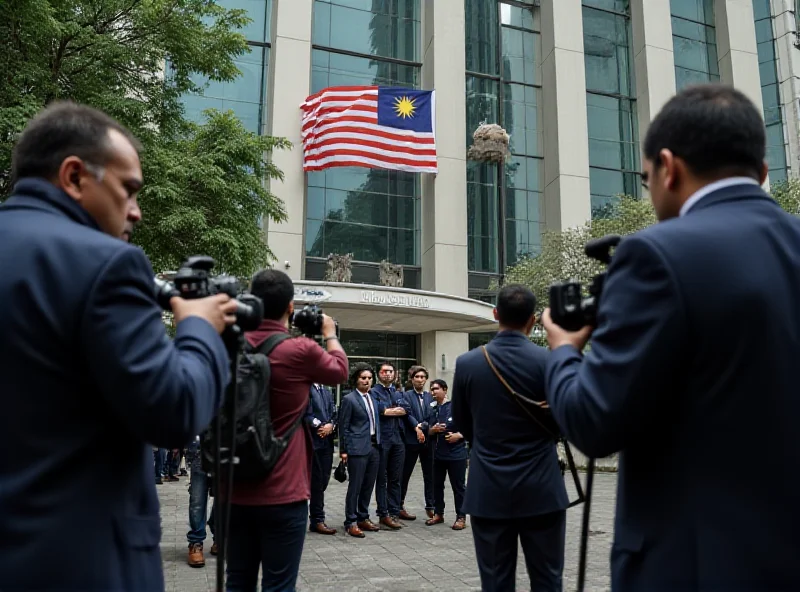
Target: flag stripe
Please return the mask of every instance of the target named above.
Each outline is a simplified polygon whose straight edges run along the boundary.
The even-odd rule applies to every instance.
[[[302,113],[302,137],[304,152],[304,171],[323,170],[330,167],[355,166],[390,169],[414,172],[437,173],[435,134],[430,132],[416,131],[425,120],[410,124],[412,129],[400,129],[393,125],[405,125],[393,110],[390,119],[391,125],[380,125],[379,121],[387,121],[379,110],[383,109],[385,115],[388,101],[397,95],[390,94],[387,98],[376,86],[328,87],[308,97],[300,106]],[[428,109],[423,112],[433,120],[434,109]],[[431,120],[428,130],[434,129]]]

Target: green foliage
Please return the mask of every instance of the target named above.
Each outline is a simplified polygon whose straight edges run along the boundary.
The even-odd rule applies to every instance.
[[[781,207],[787,212],[796,216],[800,216],[800,180],[796,179],[791,179],[786,182],[778,183],[771,186],[771,195]]]
[[[588,285],[592,277],[603,269],[602,264],[587,257],[584,252],[584,246],[589,240],[611,234],[629,235],[656,222],[655,213],[649,200],[642,200],[626,196],[622,196],[606,210],[603,218],[595,218],[583,226],[558,232],[550,231],[543,233],[541,251],[539,255],[522,259],[514,266],[507,270],[505,283],[519,283],[529,286],[535,293],[540,310],[547,306],[549,286],[553,283],[573,278]]]
[[[216,81],[231,81],[240,74],[233,60],[248,51],[244,36],[237,31],[250,21],[243,10],[227,10],[208,0],[15,0],[0,3],[0,202],[8,196],[11,149],[26,121],[49,102],[66,98],[100,108],[123,123],[142,141],[145,189],[139,197],[146,221],[134,240],[144,248],[157,271],[175,267],[185,255],[206,253],[216,257],[220,270],[245,276],[267,260],[268,253],[259,228],[262,216],[275,221],[286,219],[282,204],[262,186],[262,180],[281,178],[281,172],[265,159],[271,150],[290,147],[284,139],[261,138],[245,130],[231,114],[210,113],[204,125],[198,126],[184,120],[180,98],[183,93],[203,90],[192,81],[200,76]]]

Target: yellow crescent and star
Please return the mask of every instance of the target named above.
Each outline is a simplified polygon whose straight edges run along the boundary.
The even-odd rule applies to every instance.
[[[413,118],[417,109],[415,103],[417,98],[410,98],[406,95],[401,97],[395,97],[395,102],[394,109],[397,116],[404,119],[409,118]]]

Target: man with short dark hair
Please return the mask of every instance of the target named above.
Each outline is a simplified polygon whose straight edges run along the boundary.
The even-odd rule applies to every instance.
[[[767,177],[764,124],[759,110],[740,92],[723,85],[706,85],[683,91],[670,100],[652,122],[644,143],[644,175],[660,223],[624,239],[615,251],[600,302],[596,327],[568,333],[552,323],[548,311],[542,316],[552,350],[547,370],[547,394],[552,413],[567,437],[588,456],[601,457],[620,451],[619,492],[612,557],[612,590],[668,592],[679,590],[783,591],[800,589],[800,576],[794,563],[800,552],[797,530],[800,520],[795,469],[800,463],[800,444],[795,433],[800,410],[797,363],[800,358],[800,220],[782,211],[760,187]],[[591,351],[581,353],[591,335]]]
[[[262,592],[294,590],[298,574],[306,530],[308,505],[311,494],[311,467],[313,448],[310,433],[305,429],[297,429],[269,476],[261,481],[235,483],[231,499],[230,527],[227,592],[250,592],[256,588],[259,568],[263,568]],[[326,349],[322,349],[314,340],[304,336],[280,341],[268,355],[271,368],[270,395],[271,418],[277,437],[284,436],[295,422],[301,421],[307,411],[310,389],[314,383],[337,384],[347,380],[348,359],[338,340],[334,320],[323,314],[322,331]],[[278,270],[266,269],[257,273],[251,283],[251,293],[263,300],[264,320],[258,330],[246,334],[247,343],[257,352],[278,335],[289,333],[288,324],[294,313],[294,285],[286,274]]]
[[[219,333],[235,320],[236,302],[224,295],[195,300],[171,299],[177,329],[174,341],[168,338],[155,297],[153,272],[143,251],[127,243],[142,214],[136,199],[143,182],[137,143],[121,125],[95,109],[71,103],[54,103],[30,121],[15,146],[12,163],[13,194],[0,208],[0,401],[0,445],[5,452],[0,458],[0,588],[17,592],[40,590],[122,591],[161,590],[164,584],[159,547],[161,533],[158,502],[153,476],[153,446],[179,447],[208,425],[220,404],[229,375],[227,354]],[[65,545],[65,533],[73,533],[73,542]]]
[[[434,514],[434,500],[432,471],[433,467],[432,451],[427,442],[427,435],[431,405],[434,401],[433,396],[424,388],[429,376],[428,371],[424,366],[414,365],[407,370],[411,387],[402,393],[400,404],[406,410],[404,429],[405,448],[401,489],[401,509],[398,518],[410,521],[416,519],[416,515],[410,513],[404,508],[410,480],[418,460],[422,470],[424,493],[425,508],[428,518],[432,518]]]
[[[558,460],[555,440],[534,417],[522,411],[520,404],[504,385],[500,377],[517,393],[533,401],[543,402],[545,397],[545,368],[548,352],[528,339],[535,322],[536,298],[529,288],[519,285],[506,285],[499,291],[494,315],[499,324],[499,333],[486,347],[486,353],[479,347],[456,359],[451,410],[454,425],[471,445],[470,468],[462,512],[470,515],[482,587],[485,592],[513,590],[515,586],[518,540],[522,546],[532,591],[561,592],[564,557],[567,495]],[[487,354],[497,372],[488,364]]]

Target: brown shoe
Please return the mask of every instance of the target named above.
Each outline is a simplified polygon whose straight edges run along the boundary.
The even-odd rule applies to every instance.
[[[357,523],[357,526],[363,531],[372,532],[376,532],[380,530],[378,526],[371,522],[372,521],[368,519]]]
[[[453,530],[462,530],[466,528],[466,521],[465,517],[461,516],[458,516],[452,527]]]
[[[337,530],[329,527],[324,523],[318,523],[311,528],[311,532],[315,532],[319,534],[326,535],[336,535]]]
[[[426,509],[426,514],[428,517],[429,518],[433,518],[434,516],[434,511],[429,509]]]
[[[403,527],[393,519],[395,518],[389,516],[385,516],[380,518],[380,524],[387,527],[389,529],[394,531],[399,530]]]
[[[398,516],[394,516],[391,518],[393,518],[395,522],[399,527],[404,528],[407,526],[401,522],[400,521],[400,517]]]
[[[365,538],[364,532],[360,529],[358,525],[352,524],[347,528],[347,532],[350,536],[358,538]]]
[[[218,553],[218,547],[216,542],[214,542],[211,547],[210,551],[211,555],[216,556]]]
[[[430,526],[438,524],[444,523],[444,520],[443,516],[437,514],[432,517],[425,522],[426,525]]]
[[[403,520],[412,521],[416,520],[416,516],[409,513],[404,509],[399,513],[398,518],[399,518]]]
[[[189,566],[197,568],[205,566],[205,561],[203,553],[203,543],[193,543],[189,545],[188,558],[188,562],[187,560]]]

